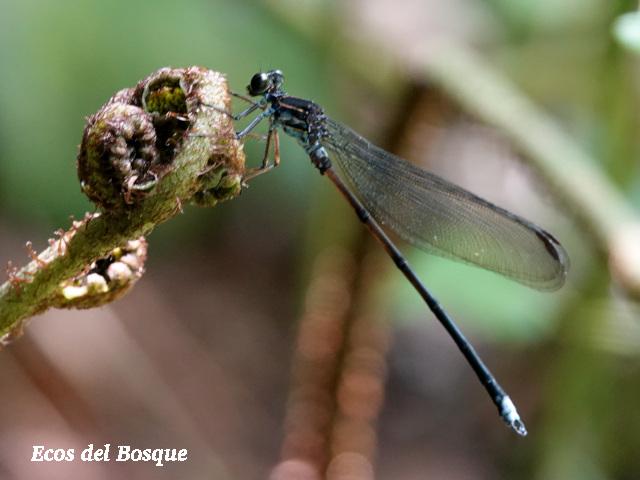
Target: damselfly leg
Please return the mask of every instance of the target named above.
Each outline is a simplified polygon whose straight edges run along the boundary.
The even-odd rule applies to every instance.
[[[259,167],[248,169],[243,178],[243,183],[250,181],[260,175],[269,171],[280,164],[280,155],[279,138],[277,130],[271,117],[273,112],[268,109],[265,101],[256,102],[245,96],[232,92],[231,95],[244,101],[251,104],[249,107],[237,114],[232,113],[213,105],[203,103],[202,105],[211,108],[228,116],[235,121],[239,121],[259,109],[263,110],[260,114],[253,119],[245,128],[236,133],[236,138],[241,139],[248,137],[252,137],[260,139],[266,139],[265,149],[262,161]],[[265,118],[269,118],[269,128],[266,137],[254,134],[253,131]],[[273,143],[273,163],[269,163],[269,154]]]
[[[272,120],[270,120],[269,129],[266,138],[266,143],[263,158],[260,167],[253,168],[248,170],[243,177],[243,184],[269,171],[280,164],[280,155],[279,138],[277,130]],[[273,163],[269,163],[269,154],[273,143]],[[251,135],[251,132],[246,134],[246,136]]]
[[[265,109],[266,106],[252,101],[249,107],[237,114],[234,114],[226,110],[215,105],[204,103],[200,105],[210,108],[226,115],[235,121],[241,120],[252,113],[258,109]],[[243,98],[243,97],[238,95],[238,98]]]

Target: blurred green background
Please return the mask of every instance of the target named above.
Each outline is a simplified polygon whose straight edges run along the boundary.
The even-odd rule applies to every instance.
[[[0,262],[26,263],[25,241],[42,250],[54,230],[94,209],[80,191],[74,165],[85,119],[118,90],[130,86],[160,67],[202,65],[225,73],[233,90],[242,93],[253,72],[273,68],[284,70],[288,93],[318,102],[332,115],[385,147],[549,229],[565,244],[573,263],[567,284],[560,292],[538,293],[489,273],[426,255],[400,243],[424,280],[458,320],[521,410],[531,435],[521,440],[505,429],[466,364],[415,293],[368,238],[354,216],[293,141],[282,137],[282,167],[256,180],[239,198],[208,210],[192,207],[151,234],[147,273],[127,298],[95,311],[50,311],[32,321],[22,339],[0,353],[0,373],[5,401],[0,423],[0,477],[5,478],[320,478],[326,478],[453,479],[640,479],[640,310],[611,279],[605,251],[550,186],[539,180],[524,153],[421,72],[419,58],[444,39],[477,54],[491,71],[513,83],[519,94],[541,107],[552,126],[567,135],[637,213],[640,203],[640,56],[615,41],[611,27],[619,16],[638,7],[636,2],[617,0],[353,0],[349,2],[310,0],[149,2],[2,0],[0,22]],[[142,464],[32,464],[29,460],[34,443],[69,448],[109,442],[148,448],[190,448],[189,462],[160,468]],[[349,354],[368,321],[378,340],[366,346],[382,363],[366,384],[382,390],[377,397],[353,394],[351,410],[344,407]],[[325,388],[309,401],[327,408],[329,419],[316,424],[312,414],[295,417],[295,385],[315,382],[313,363],[304,357],[305,331],[320,332],[309,340],[328,347]],[[313,325],[318,294],[330,312],[347,301],[346,313],[333,315],[341,337],[323,337],[322,323]],[[258,165],[264,145],[249,139],[245,147],[249,165]]]

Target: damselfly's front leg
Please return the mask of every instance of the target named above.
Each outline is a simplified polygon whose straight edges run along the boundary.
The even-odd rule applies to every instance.
[[[203,106],[211,108],[228,116],[235,121],[242,119],[258,109],[263,109],[263,111],[250,122],[245,128],[238,132],[236,132],[236,138],[239,140],[248,135],[261,121],[273,114],[273,108],[267,108],[264,102],[255,103],[235,93],[234,95],[251,102],[252,105],[240,113],[235,115],[215,105],[202,103]],[[196,133],[191,133],[191,136],[207,136]]]
[[[270,117],[273,113],[273,108],[268,108],[262,112],[251,121],[245,128],[240,131],[236,133],[236,138],[241,139],[251,132],[256,126],[266,118]]]
[[[235,121],[237,121],[247,116],[256,110],[260,108],[264,108],[264,106],[257,103],[252,102],[251,106],[239,113],[234,115],[230,112],[215,105],[207,104],[202,102],[202,105],[215,110],[228,116]]]
[[[266,107],[266,103],[263,99],[259,102],[256,102],[249,98],[243,95],[238,94],[233,92],[230,92],[231,95],[244,101],[250,104],[250,106],[244,110],[239,113],[234,115],[234,114],[226,110],[214,105],[210,104],[202,103],[202,105],[211,108],[224,114],[237,121],[247,116],[253,112],[258,109],[264,110]]]
[[[260,167],[248,169],[243,178],[243,184],[260,175],[269,171],[280,164],[280,150],[278,133],[271,117],[273,113],[273,108],[268,108],[264,99],[259,102],[255,102],[247,97],[231,92],[234,97],[239,98],[251,104],[248,108],[235,115],[214,105],[202,104],[227,115],[235,121],[239,120],[246,117],[258,109],[264,110],[258,115],[243,129],[235,133],[238,140],[247,137],[252,137],[256,135],[252,132],[264,119],[269,118],[269,126],[263,158]],[[274,156],[273,163],[269,163],[269,154],[273,142]]]
[[[249,97],[233,92],[228,92],[234,97],[240,99],[250,104],[254,105],[260,103],[255,101]]]

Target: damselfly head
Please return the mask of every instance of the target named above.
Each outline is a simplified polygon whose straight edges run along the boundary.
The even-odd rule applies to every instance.
[[[282,71],[278,70],[274,70],[267,72],[259,72],[253,75],[247,88],[249,95],[254,96],[258,96],[277,91],[281,88],[284,78]]]

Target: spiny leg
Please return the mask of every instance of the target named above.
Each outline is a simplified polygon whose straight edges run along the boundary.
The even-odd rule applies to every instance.
[[[235,121],[237,121],[247,116],[256,110],[261,108],[265,109],[264,105],[257,103],[252,103],[252,105],[246,109],[235,115],[228,111],[215,105],[204,103],[200,104],[206,107],[211,108],[217,111],[226,115]]]
[[[266,143],[264,155],[262,160],[261,169],[276,167],[280,164],[280,155],[279,138],[276,126],[272,120],[270,120],[267,136],[267,143]],[[271,146],[271,142],[273,139],[274,155],[274,161],[273,165],[269,165],[269,153]]]
[[[258,109],[264,110],[266,107],[266,103],[263,101],[256,102],[248,97],[233,92],[229,92],[233,97],[238,98],[250,104],[248,108],[235,115],[232,113],[215,105],[204,103],[200,104],[202,105],[211,108],[224,114],[230,117],[235,121],[239,120],[245,117],[254,111]]]
[[[255,129],[256,126],[266,118],[272,116],[274,111],[273,108],[268,108],[262,112],[257,116],[242,130],[236,133],[236,137],[238,140],[241,139]]]
[[[235,115],[214,105],[202,103],[202,105],[212,108],[224,114],[237,121],[247,116],[258,109],[264,110],[258,115],[243,129],[236,133],[236,139],[240,140],[245,137],[250,137],[255,138],[256,134],[252,132],[264,119],[269,117],[269,126],[268,133],[266,137],[266,144],[263,159],[260,167],[249,169],[243,179],[244,183],[270,170],[274,167],[280,165],[280,153],[278,133],[271,117],[273,113],[273,108],[267,108],[264,99],[259,102],[255,102],[247,97],[231,92],[232,96],[243,100],[251,104],[247,109]],[[274,164],[269,164],[269,155],[272,138],[274,145]],[[198,134],[191,134],[197,136],[201,136]]]
[[[279,138],[277,130],[273,127],[274,145],[274,167],[275,167],[279,166],[280,162],[280,147]]]
[[[250,133],[260,122],[273,113],[272,108],[266,109],[265,105],[261,103],[252,103],[250,107],[236,115],[234,115],[229,112],[214,105],[203,103],[200,105],[211,108],[228,116],[235,121],[237,121],[247,116],[257,109],[261,108],[264,110],[257,116],[242,130],[235,133],[237,139],[239,140],[246,136],[250,135]],[[188,136],[205,137],[210,136],[192,132]]]
[[[277,130],[273,122],[270,122],[264,154],[261,165],[262,166],[248,170],[247,174],[243,178],[243,183],[244,183],[260,175],[269,171],[280,164],[280,155],[279,138]],[[269,151],[270,153],[272,138],[273,140],[273,149],[274,155],[273,164],[269,164]]]
[[[253,105],[259,104],[259,102],[256,102],[252,99],[244,95],[239,94],[234,92],[230,92],[230,94],[234,97],[242,100]]]

